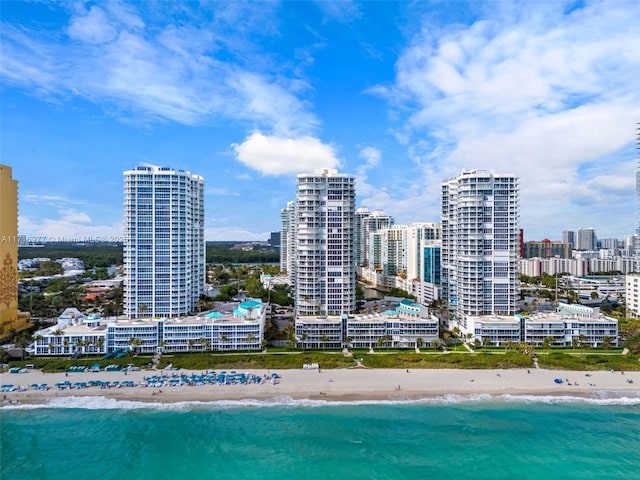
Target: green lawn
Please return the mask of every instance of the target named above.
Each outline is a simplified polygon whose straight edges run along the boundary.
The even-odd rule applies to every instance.
[[[222,353],[200,352],[163,355],[157,368],[162,369],[171,364],[175,367],[197,370],[216,369],[281,369],[302,368],[303,364],[317,363],[324,369],[356,367],[357,363],[354,359],[362,359],[362,365],[368,368],[450,368],[472,369],[505,368],[532,368],[532,361],[530,357],[519,352],[500,349],[481,350],[475,353],[450,351],[446,354],[427,349],[418,354],[411,350],[392,350],[378,349],[372,354],[366,349],[352,351],[353,357],[345,357],[341,351],[302,351],[270,350],[265,354],[260,352]],[[590,370],[640,370],[640,355],[622,355],[618,352],[575,351],[571,350],[555,351],[537,351],[540,367],[583,371]],[[102,360],[101,356],[89,357],[72,360],[67,358],[33,357],[25,361],[10,362],[10,366],[22,366],[32,364],[37,368],[48,372],[63,371],[71,365],[83,365],[90,366],[98,362],[103,366],[115,364],[123,367],[130,363],[145,369],[151,361],[151,356],[141,355],[114,360]]]

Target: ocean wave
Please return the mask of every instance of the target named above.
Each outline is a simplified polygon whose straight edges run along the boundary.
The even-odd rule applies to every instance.
[[[287,396],[279,396],[264,400],[251,399],[235,400],[164,402],[152,402],[121,400],[99,396],[70,396],[51,399],[41,404],[12,404],[3,406],[1,410],[66,409],[84,409],[91,410],[120,409],[129,410],[140,409],[170,411],[189,411],[203,409],[255,408],[274,407],[320,407],[366,405],[446,405],[480,403],[510,403],[568,404],[572,403],[608,406],[615,405],[633,406],[640,405],[640,392],[627,392],[601,390],[592,392],[587,396],[556,395],[472,394],[451,394],[422,398],[399,398],[392,400],[364,400],[342,401],[307,399],[297,399]]]

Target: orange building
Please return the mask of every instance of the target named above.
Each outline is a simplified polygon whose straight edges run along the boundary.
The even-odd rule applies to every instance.
[[[11,329],[21,330],[30,326],[29,315],[18,311],[18,271],[17,267],[18,257],[18,182],[12,178],[12,168],[0,163],[0,335],[4,334]]]

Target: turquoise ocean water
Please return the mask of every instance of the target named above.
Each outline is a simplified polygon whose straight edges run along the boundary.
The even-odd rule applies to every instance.
[[[1,480],[40,479],[244,479],[537,479],[640,479],[640,396],[613,398],[603,393],[599,399],[500,396],[444,397],[414,402],[327,403],[306,401],[186,403],[165,405],[119,402],[98,397],[62,399],[47,406],[7,407],[0,409],[1,445]]]

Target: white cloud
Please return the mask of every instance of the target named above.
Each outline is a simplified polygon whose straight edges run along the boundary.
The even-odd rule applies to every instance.
[[[357,2],[350,0],[320,0],[315,2],[315,3],[325,15],[328,18],[343,23],[348,23],[358,19],[362,16],[359,5]]]
[[[360,164],[356,169],[357,191],[359,196],[365,198],[375,194],[377,188],[372,186],[368,183],[368,172],[379,165],[382,155],[380,150],[374,147],[366,146],[360,150],[358,156],[364,160],[364,163]]]
[[[92,223],[91,217],[86,213],[73,210],[63,210],[59,212],[61,216],[63,221],[73,225],[75,223],[80,224],[88,224]]]
[[[241,226],[231,226],[227,227],[205,228],[205,239],[208,241],[266,241],[270,238],[270,232],[253,232]]]
[[[261,51],[259,39],[273,29],[269,17],[272,6],[259,9],[239,3],[227,7],[216,3],[214,18],[208,20],[201,10],[190,10],[186,4],[157,11],[151,16],[157,23],[146,25],[136,9],[146,9],[145,4],[128,5],[117,2],[107,2],[86,10],[80,9],[70,18],[67,32],[72,42],[53,43],[50,36],[37,31],[3,25],[3,47],[0,53],[0,72],[8,83],[22,87],[39,96],[52,100],[62,97],[77,96],[92,101],[123,120],[143,122],[171,121],[189,125],[202,125],[221,117],[246,123],[279,134],[307,134],[315,129],[319,122],[309,110],[310,106],[302,97],[310,90],[306,82],[281,66],[273,65],[268,55]],[[173,13],[191,20],[184,23],[173,18]],[[255,9],[261,12],[246,13]]]
[[[330,169],[337,168],[340,164],[333,147],[322,143],[319,139],[307,136],[294,138],[289,138],[273,136],[266,136],[260,133],[253,133],[241,144],[232,145],[240,162],[264,175],[283,175],[310,172],[320,169]]]
[[[123,237],[123,227],[122,222],[117,222],[110,225],[90,225],[87,221],[88,215],[78,214],[73,215],[67,214],[54,218],[43,216],[35,218],[19,215],[18,233],[27,237],[27,239],[46,239],[49,241],[89,241],[93,240],[110,241],[122,241]]]
[[[425,17],[422,30],[398,59],[396,84],[373,87],[367,92],[386,98],[399,113],[408,108],[411,113],[404,126],[395,134],[407,142],[409,155],[423,174],[414,182],[434,194],[429,203],[439,203],[438,186],[443,179],[457,174],[464,168],[482,168],[503,173],[516,173],[521,179],[521,225],[553,237],[582,218],[602,218],[602,228],[620,235],[633,231],[632,209],[636,202],[631,182],[616,183],[619,177],[633,177],[634,166],[627,162],[635,124],[640,117],[640,51],[637,47],[640,43],[640,4],[633,2],[610,3],[595,1],[565,14],[557,3],[518,3],[511,8],[509,2],[500,2],[500,8],[487,10],[483,17],[467,27],[459,25],[446,30],[433,28],[430,17]],[[411,207],[414,212],[424,211],[426,205],[416,203]],[[620,171],[619,165],[626,165],[629,171]]]
[[[71,204],[79,205],[85,203],[81,200],[73,199],[66,197],[55,195],[35,194],[29,193],[25,193],[20,195],[20,201],[37,205],[46,205],[58,207],[66,205],[73,205]]]
[[[368,146],[361,149],[359,153],[359,157],[364,159],[368,168],[372,168],[378,165],[380,161],[381,157],[381,153],[379,149],[372,147]]]
[[[109,22],[104,10],[98,7],[93,6],[86,15],[77,16],[72,19],[68,31],[71,38],[81,41],[98,44],[108,42],[115,38],[117,31]]]

